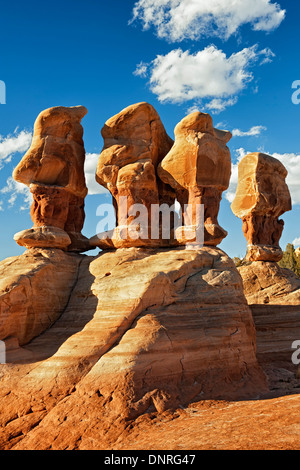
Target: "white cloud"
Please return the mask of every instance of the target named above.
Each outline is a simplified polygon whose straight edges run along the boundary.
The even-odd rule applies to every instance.
[[[300,179],[300,154],[290,153],[280,154],[278,153],[270,154],[270,155],[279,160],[284,165],[288,172],[287,180],[286,180],[291,194],[293,205],[300,205],[300,187],[299,183]],[[234,200],[236,192],[238,181],[238,163],[246,154],[250,153],[241,148],[236,151],[238,156],[237,163],[232,165],[232,175],[229,189],[225,192],[225,197],[230,203]]]
[[[23,130],[19,132],[17,128],[14,133],[4,138],[0,135],[0,170],[6,164],[10,162],[14,154],[19,153],[23,153],[27,151],[30,146],[32,138],[32,132],[27,131]]]
[[[108,190],[96,182],[95,178],[99,155],[94,153],[87,153],[86,155],[85,166],[85,172],[86,182],[88,189],[88,194],[90,195],[103,194],[109,194]]]
[[[139,65],[138,63],[136,70],[132,73],[136,76],[143,77],[144,79],[147,75],[148,68],[149,64],[142,62],[141,61]]]
[[[245,137],[252,136],[256,137],[260,135],[262,132],[267,130],[267,128],[263,126],[253,126],[250,130],[246,131],[242,131],[238,129],[233,129],[232,133],[233,137]]]
[[[11,176],[7,180],[6,186],[0,190],[2,194],[9,196],[9,198],[7,201],[7,208],[9,209],[15,206],[15,204],[19,196],[22,201],[20,205],[19,210],[28,210],[32,203],[33,198],[31,193],[28,187],[22,183],[16,182]]]
[[[173,42],[181,41],[185,39],[195,40],[204,37],[218,37],[223,39],[227,39],[238,32],[239,28],[243,25],[250,24],[253,30],[269,32],[277,28],[281,23],[285,17],[285,10],[281,9],[280,5],[269,0],[148,0],[140,0],[135,3],[133,11],[133,17],[131,21],[140,20],[145,30],[153,26],[157,33],[158,37]]]
[[[300,247],[300,237],[298,238],[297,238],[291,243],[296,247]]]
[[[216,112],[223,111],[226,107],[234,105],[237,100],[237,96],[253,79],[253,74],[249,69],[259,62],[259,60],[270,56],[269,50],[265,49],[259,52],[257,45],[242,50],[227,57],[225,53],[212,45],[194,54],[180,49],[173,50],[166,55],[158,55],[148,66],[147,71],[150,75],[149,85],[152,92],[157,95],[160,102],[180,103],[191,100],[199,100],[203,109],[202,100],[209,100],[206,104],[207,109]],[[138,65],[135,74],[144,76],[146,72],[146,64]]]
[[[233,106],[237,103],[238,99],[238,96],[227,99],[215,98],[210,101],[207,105],[207,109],[211,111],[215,114],[217,114],[223,111],[228,107]]]

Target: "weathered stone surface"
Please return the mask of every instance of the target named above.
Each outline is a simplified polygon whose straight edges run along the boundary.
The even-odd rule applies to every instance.
[[[16,352],[10,364],[0,366],[1,383],[0,390],[0,448],[29,449],[106,449],[116,445],[117,440],[127,426],[141,415],[153,412],[160,414],[169,409],[207,398],[230,399],[255,396],[266,391],[265,378],[257,363],[255,352],[255,331],[253,321],[243,293],[241,279],[232,261],[219,249],[205,248],[199,252],[182,249],[150,250],[132,248],[103,253],[96,258],[82,257],[76,283],[64,312],[54,325],[23,348],[22,354]]]
[[[187,408],[170,413],[141,417],[134,426],[128,427],[120,437],[115,447],[109,447],[113,449],[133,451],[134,450],[141,451],[146,449],[151,451],[164,450],[178,450],[177,462],[186,455],[182,449],[194,451],[199,450],[238,450],[242,451],[253,450],[299,450],[299,421],[298,412],[300,404],[299,388],[295,388],[291,395],[278,398],[250,401],[229,402],[223,401],[202,401]],[[193,458],[188,457],[189,464]],[[190,452],[191,456],[195,452]]]
[[[160,164],[158,168],[158,174],[161,180],[172,187],[175,191],[177,199],[181,205],[185,219],[190,219],[185,225],[196,225],[194,214],[188,215],[184,206],[189,203],[192,207],[203,204],[205,208],[204,230],[205,228],[204,240],[206,245],[216,246],[226,237],[227,232],[221,228],[218,222],[218,215],[222,192],[228,188],[231,174],[231,158],[229,149],[226,145],[232,136],[229,132],[214,129],[211,115],[195,112],[184,118],[175,128],[175,144]]]
[[[244,290],[248,303],[251,309],[256,326],[257,336],[257,355],[260,363],[266,367],[274,366],[283,367],[289,370],[295,370],[295,366],[292,362],[292,345],[294,341],[300,340],[300,279],[291,270],[280,268],[276,262],[253,262],[249,265],[238,268],[243,280]]]
[[[28,249],[33,248],[43,248],[45,245],[49,248],[55,248],[63,250],[66,250],[71,243],[70,236],[63,230],[59,228],[51,226],[41,226],[30,229],[25,230],[15,234],[14,239],[20,246],[23,246]]]
[[[152,105],[143,102],[127,107],[115,116],[108,120],[102,130],[102,135],[104,139],[104,146],[99,159],[96,177],[97,182],[107,188],[113,196],[117,214],[117,225],[121,227],[115,234],[115,246],[129,246],[152,245],[150,228],[151,224],[151,205],[166,203],[172,205],[175,200],[175,196],[171,189],[162,183],[158,185],[156,173],[157,166],[173,145],[173,141],[167,134],[159,116]],[[124,229],[131,225],[136,217],[136,214],[130,214],[130,208],[135,204],[142,204],[148,212],[141,221],[139,228],[140,234],[138,241],[129,233],[123,240],[118,236],[119,230]],[[126,204],[124,198],[128,198]]]
[[[243,231],[248,243],[248,248],[247,259],[251,261],[279,261],[282,257],[282,251],[279,244],[283,229],[284,222],[278,218],[284,213],[291,210],[291,198],[288,187],[285,181],[287,175],[287,171],[283,165],[276,159],[268,155],[260,153],[255,153],[245,156],[239,164],[239,176],[237,192],[234,202],[232,204],[232,210],[236,216],[243,220]]]
[[[15,180],[28,185],[33,196],[33,202],[31,210],[31,215],[34,225],[30,240],[32,247],[40,246],[41,240],[39,227],[56,227],[72,235],[68,248],[71,251],[78,251],[82,248],[88,248],[88,240],[82,245],[83,237],[81,233],[85,219],[84,206],[84,199],[87,193],[84,172],[85,151],[83,140],[83,129],[81,125],[81,120],[88,111],[82,106],[68,108],[62,107],[51,108],[41,112],[35,123],[32,143],[30,148],[14,171],[13,176]],[[29,246],[26,232],[25,239],[19,233],[16,242],[22,246]],[[43,244],[43,248],[51,248],[53,244],[52,234],[48,240],[45,233]],[[56,248],[62,248],[61,239],[59,238]],[[36,231],[36,241],[33,235]]]
[[[6,343],[13,338],[17,339],[15,345],[23,345],[29,342],[50,327],[59,317],[63,312],[68,302],[71,291],[77,277],[77,272],[81,257],[65,253],[59,250],[37,250],[31,249],[19,257],[9,258],[0,263],[0,340],[5,340]]]

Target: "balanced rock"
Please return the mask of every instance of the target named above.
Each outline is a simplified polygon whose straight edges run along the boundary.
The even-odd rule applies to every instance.
[[[251,261],[279,261],[282,257],[282,251],[279,244],[284,225],[284,221],[279,219],[280,216],[292,208],[290,192],[286,183],[287,171],[280,161],[268,155],[260,153],[253,153],[244,157],[239,164],[239,172],[238,185],[235,199],[232,204],[232,210],[236,216],[243,220],[243,231],[248,243],[247,259]]]
[[[156,244],[151,239],[150,227],[151,223],[151,211],[152,205],[157,205],[165,202],[171,205],[175,202],[175,196],[171,189],[162,184],[158,186],[156,171],[157,166],[171,148],[173,141],[167,134],[158,114],[150,104],[143,102],[127,107],[115,116],[108,120],[102,130],[102,135],[104,139],[104,146],[100,156],[96,176],[97,182],[107,188],[112,194],[117,214],[117,228],[114,234],[114,246],[137,246],[147,244]],[[131,209],[140,205],[145,209],[140,219],[140,225],[136,224],[131,232],[128,228],[133,225],[137,214]],[[95,236],[91,243],[99,246],[101,234],[98,239]],[[134,231],[139,232],[138,238],[134,236]]]
[[[45,110],[38,117],[35,123],[32,143],[30,148],[14,171],[13,176],[16,181],[26,184],[30,189],[33,196],[31,215],[34,225],[33,229],[24,231],[16,234],[15,239],[19,245],[27,247],[61,248],[73,251],[80,251],[86,249],[89,242],[81,234],[85,218],[84,207],[84,200],[87,193],[84,172],[85,151],[83,140],[83,129],[81,125],[81,119],[88,113],[84,106],[76,107],[56,107]]]
[[[160,164],[158,168],[158,174],[161,180],[173,188],[176,194],[177,199],[181,206],[186,226],[197,226],[196,218],[197,206],[204,205],[204,245],[216,246],[227,236],[227,232],[221,228],[218,222],[218,215],[222,192],[228,188],[231,174],[231,157],[229,149],[226,145],[232,136],[230,132],[214,129],[211,115],[195,112],[184,118],[175,128],[175,144]],[[190,213],[186,208],[188,204]]]

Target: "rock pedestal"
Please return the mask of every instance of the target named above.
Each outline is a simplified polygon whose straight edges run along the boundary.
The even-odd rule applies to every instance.
[[[84,199],[87,193],[84,172],[85,151],[83,140],[83,129],[81,125],[81,120],[88,111],[82,106],[68,108],[62,107],[51,108],[42,112],[35,121],[33,140],[30,148],[13,173],[14,180],[28,185],[33,196],[31,215],[34,224],[33,228],[16,234],[15,239],[18,244],[27,247],[59,248],[71,251],[84,251],[89,248],[88,241],[81,233],[85,219],[84,206]]]
[[[172,139],[168,136],[156,111],[150,104],[143,102],[127,107],[118,114],[108,120],[102,130],[102,135],[104,139],[104,147],[100,156],[96,176],[96,180],[110,191],[114,199],[114,204],[116,209],[117,227],[113,235],[112,245],[118,247],[162,244],[157,240],[151,240],[151,221],[152,205],[157,205],[165,202],[169,205],[175,203],[175,196],[170,189],[160,182],[160,188],[157,180],[156,169],[158,165],[173,145]],[[98,244],[96,236],[91,242],[97,246],[101,246],[101,236],[99,233]],[[139,221],[134,224],[139,207],[142,206]],[[136,238],[134,231],[139,232]],[[132,231],[129,227],[133,227]]]
[[[218,215],[222,192],[228,188],[231,172],[231,158],[229,149],[226,145],[232,136],[229,132],[214,129],[211,115],[195,112],[184,118],[175,128],[175,144],[160,164],[158,168],[158,174],[161,180],[172,187],[181,206],[183,215],[183,220],[187,226],[198,226],[195,217],[196,206],[204,205],[204,245],[217,246],[226,237],[227,233],[218,223]],[[192,214],[187,212],[186,205],[192,207]]]
[[[291,198],[288,187],[286,183],[287,171],[283,165],[276,159],[268,155],[260,153],[255,153],[247,155],[243,158],[239,165],[239,177],[237,190],[235,199],[232,205],[232,210],[236,216],[243,220],[243,231],[248,243],[248,250],[246,259],[250,261],[279,261],[282,257],[282,251],[279,245],[280,240],[284,226],[284,221],[279,219],[280,216],[292,208],[291,202]]]

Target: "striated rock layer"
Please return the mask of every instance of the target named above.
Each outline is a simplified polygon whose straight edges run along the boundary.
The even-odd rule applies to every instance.
[[[245,266],[238,268],[243,280],[244,290],[248,303],[252,311],[257,333],[257,355],[260,363],[265,365],[272,364],[276,364],[295,372],[295,366],[292,362],[292,345],[294,341],[300,340],[300,279],[290,270],[281,268],[277,263],[257,261]]]
[[[122,249],[101,254],[96,258],[74,255],[80,261],[76,282],[64,311],[52,327],[23,347],[21,352],[16,351],[9,364],[0,366],[1,385],[0,392],[0,446],[4,449],[104,449],[114,444],[128,424],[143,414],[154,412],[160,413],[201,399],[254,397],[266,391],[265,377],[257,362],[255,352],[255,330],[250,310],[243,295],[241,279],[232,261],[221,250],[207,247],[199,251],[179,249]],[[43,249],[40,256],[46,256]]]
[[[8,341],[14,338],[16,344],[23,345],[29,342],[52,325],[57,320],[64,310],[68,302],[71,290],[77,279],[77,272],[80,261],[80,256],[74,256],[59,250],[44,250],[30,249],[20,256],[9,258],[0,263],[0,340]]]

